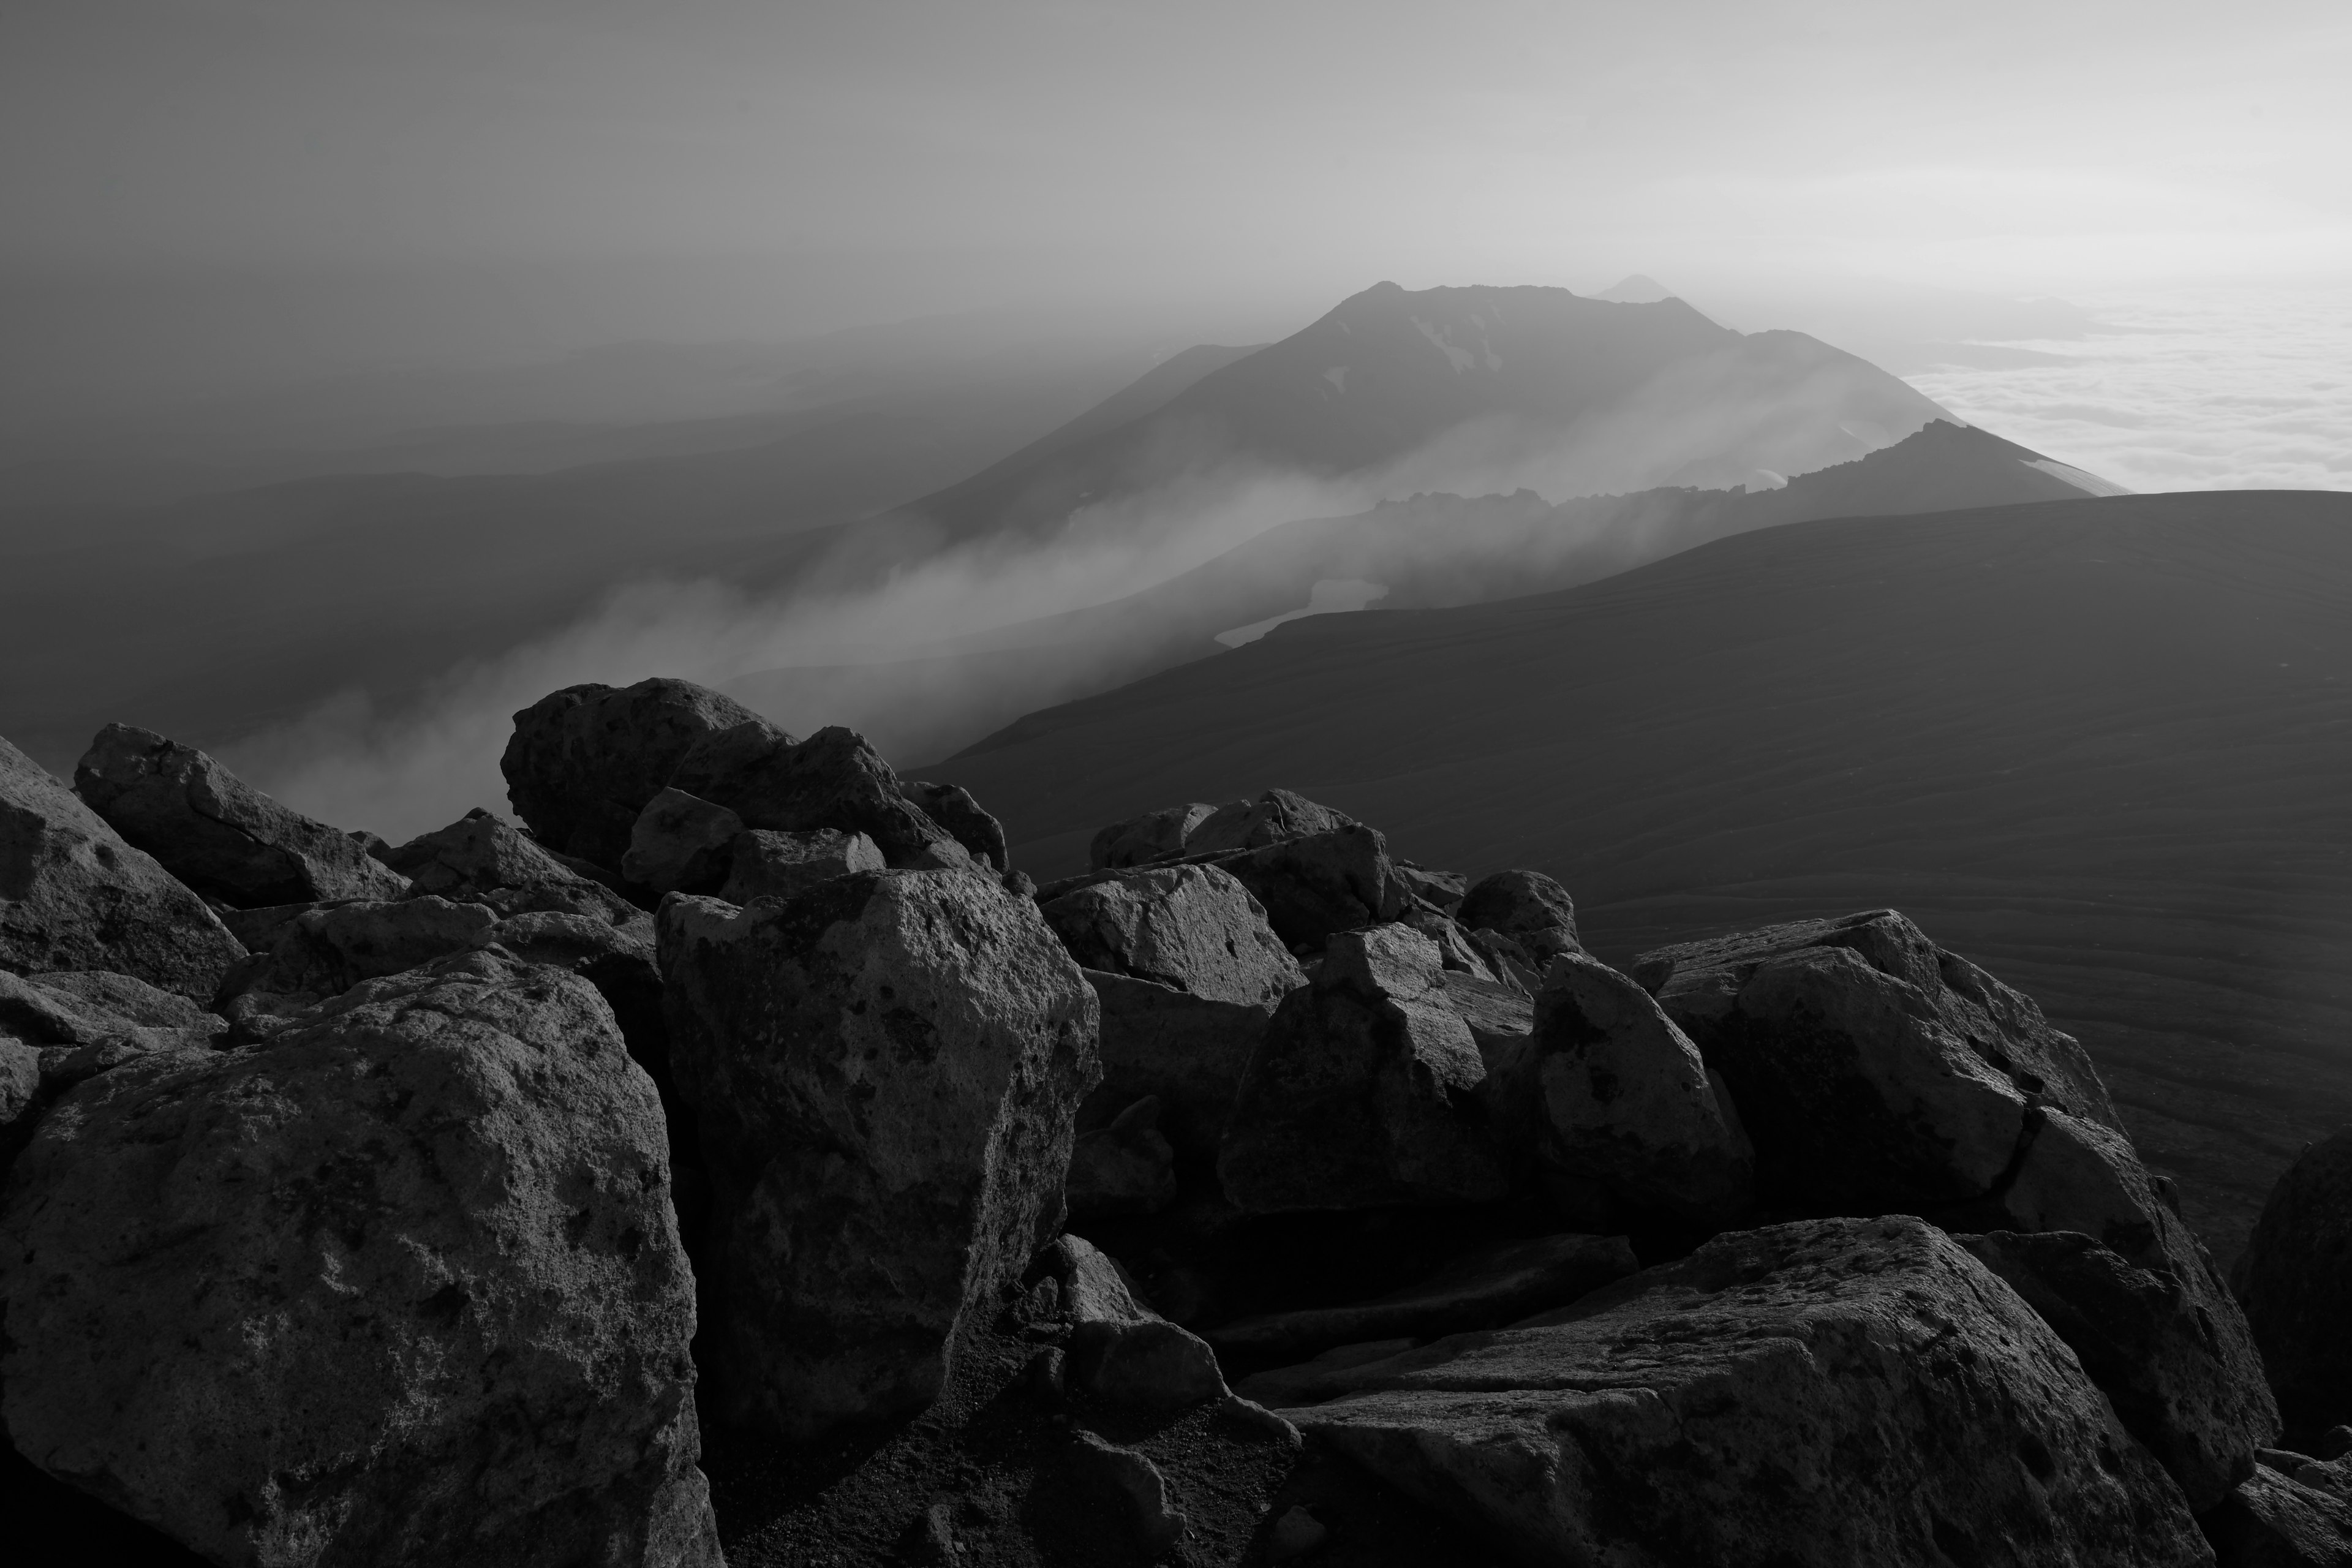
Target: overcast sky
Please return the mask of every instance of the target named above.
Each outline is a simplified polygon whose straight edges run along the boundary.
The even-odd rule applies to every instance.
[[[2341,2],[2228,4],[1531,4],[1490,0],[1144,5],[901,0],[10,0],[0,21],[0,262],[80,277],[423,277],[554,268],[628,279],[615,329],[779,328],[1021,298],[1181,292],[1332,299],[1372,281],[1604,283],[1620,273],[1864,275],[2028,292],[2193,279],[2309,281],[2352,275],[2352,9]]]

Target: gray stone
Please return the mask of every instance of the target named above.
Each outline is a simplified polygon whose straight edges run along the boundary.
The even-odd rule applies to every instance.
[[[1522,1045],[1494,1068],[1486,1090],[1497,1130],[1515,1158],[1544,1177],[1596,1184],[1622,1204],[1714,1228],[1743,1213],[1752,1195],[1752,1154],[1735,1112],[1719,1099],[1696,1048],[1634,982],[1578,952],[1555,956],[1534,1003],[1532,1031]]]
[[[1514,982],[1486,978],[1446,969],[1439,977],[1446,999],[1468,1027],[1490,1072],[1512,1057],[1524,1046],[1534,1029],[1534,999]]]
[[[1162,1473],[1147,1456],[1112,1444],[1091,1431],[1080,1429],[1073,1432],[1072,1458],[1083,1480],[1117,1501],[1143,1552],[1154,1557],[1176,1545],[1190,1528],[1185,1515],[1175,1507]]]
[[[788,900],[832,878],[885,869],[886,862],[873,841],[863,834],[821,829],[797,833],[749,829],[734,839],[730,851],[731,868],[719,896],[740,906],[760,896]]]
[[[488,812],[478,808],[449,826],[410,840],[391,852],[391,867],[412,879],[407,896],[431,896],[487,906],[502,917],[529,912],[562,912],[600,917],[617,926],[638,920],[643,912],[613,889],[567,867],[557,857]]]
[[[37,1465],[220,1563],[713,1565],[721,1560],[696,1454],[693,1282],[673,1226],[660,1109],[593,989],[573,977],[481,953],[354,990],[299,1032],[251,1051],[147,1058],[89,1081],[55,1106],[13,1171],[0,1211],[0,1257],[39,1261],[5,1271],[5,1420],[16,1447]]]
[[[1102,1402],[1173,1412],[1229,1394],[1213,1352],[1205,1342],[1178,1325],[1155,1317],[1138,1321],[1092,1321],[1077,1323],[1067,1344],[1066,1384],[1074,1391]]]
[[[2298,1428],[2316,1428],[2352,1419],[2352,1131],[2340,1131],[2303,1150],[2274,1184],[2232,1278],[2283,1410]]]
[[[1097,833],[1089,843],[1089,866],[1096,870],[1140,865],[1182,855],[1190,833],[1218,809],[1207,803],[1193,803],[1183,805],[1165,808],[1108,826]]]
[[[2352,1568],[2352,1507],[2337,1497],[2264,1466],[2238,1487],[2227,1500],[2201,1521],[2222,1568]]]
[[[1360,826],[1355,819],[1283,789],[1272,789],[1255,801],[1237,801],[1215,809],[1185,835],[1185,853],[1195,855],[1255,848]]]
[[[5,741],[0,739],[0,970],[20,973],[95,969],[124,973],[195,1001],[208,1000],[244,951],[199,896],[172,877],[151,856],[134,848],[68,788]]]
[[[1275,1011],[1271,1005],[1247,1005],[1204,999],[1158,983],[1088,970],[1084,973],[1099,999],[1103,1074],[1100,1085],[1079,1112],[1081,1128],[1097,1129],[1139,1099],[1150,1097],[1160,1102],[1155,1125],[1181,1161],[1213,1169],[1244,1073],[1258,1048]]]
[[[698,739],[741,724],[758,724],[789,743],[790,739],[733,700],[688,681],[656,677],[622,689],[591,683],[562,689],[515,715],[515,729],[500,762],[514,811],[543,845],[616,870],[627,850],[635,819]]]
[[[826,828],[867,836],[894,868],[929,868],[968,864],[971,858],[954,837],[906,798],[894,771],[858,734],[841,727],[827,728],[795,744],[771,727],[746,727],[713,735],[682,759],[671,785],[736,811],[749,828],[801,832]]]
[[[1462,1335],[1333,1374],[1339,1396],[1286,1413],[1305,1431],[1530,1563],[1815,1563],[1824,1568],[1882,1568],[1885,1565],[2208,1564],[2212,1557],[2173,1482],[2124,1429],[2062,1341],[2009,1288],[1935,1228],[1912,1217],[1804,1222],[1717,1237],[1683,1262],[1654,1268],[1508,1330]]]
[[[1156,1096],[1145,1096],[1124,1110],[1106,1126],[1076,1134],[1065,1189],[1070,1217],[1076,1219],[1159,1213],[1174,1204],[1179,1193],[1173,1149],[1157,1125],[1160,1103]]]
[[[76,768],[74,785],[79,795],[130,843],[152,855],[173,876],[198,893],[242,908],[333,899],[397,898],[403,882],[346,834],[290,809],[242,782],[208,754],[145,730],[112,723],[100,731]]]
[[[476,947],[498,923],[498,912],[485,906],[427,896],[394,901],[320,905],[291,921],[270,951],[247,958],[223,983],[219,1001],[241,1044],[266,1038],[363,981],[399,973]]]
[[[713,1191],[706,1281],[707,1333],[728,1418],[793,1437],[929,1404],[947,1378],[956,1330],[968,1311],[994,1312],[996,1294],[1059,1227],[1075,1110],[1098,1076],[1096,998],[1032,905],[971,872],[892,872],[838,878],[785,904],[761,900],[741,910],[718,900],[671,894],[659,910],[659,949],[677,1089],[693,1111]]]
[[[1625,1237],[1562,1235],[1491,1244],[1464,1255],[1427,1279],[1372,1300],[1339,1307],[1296,1310],[1239,1319],[1208,1333],[1209,1342],[1223,1353],[1262,1358],[1310,1355],[1336,1347],[1378,1341],[1422,1339],[1504,1324],[1574,1301],[1591,1291],[1636,1271],[1639,1265]]]
[[[1405,861],[1394,861],[1393,865],[1399,877],[1414,895],[1433,908],[1451,913],[1458,908],[1467,892],[1468,879],[1463,873],[1430,870]]]
[[[1328,1540],[1329,1531],[1304,1505],[1294,1505],[1276,1519],[1267,1539],[1267,1561],[1271,1563],[1290,1562],[1308,1555],[1320,1549]]]
[[[1042,903],[1042,914],[1083,968],[1158,982],[1200,997],[1269,1008],[1306,981],[1297,962],[1268,926],[1264,910],[1240,882],[1214,866],[1180,865],[1136,869],[1098,878]]]
[[[2254,1468],[2254,1450],[2277,1436],[2278,1418],[2257,1365],[2227,1357],[2224,1348],[2244,1337],[2226,1335],[2169,1271],[2140,1268],[2086,1236],[2069,1232],[2027,1234],[2000,1232],[1955,1238],[2019,1293],[2074,1352],[2089,1376],[2108,1396],[2119,1418],[2178,1480],[2193,1510],[2200,1512],[2221,1502]]]
[[[982,807],[969,791],[958,785],[901,780],[899,786],[902,795],[953,837],[974,861],[983,863],[1001,874],[1010,868],[1006,839],[1001,822]]]
[[[650,800],[633,826],[629,847],[621,861],[621,874],[629,881],[659,893],[677,891],[705,893],[716,891],[729,878],[733,840],[745,830],[740,818],[733,812],[677,789],[666,787]]]
[[[1557,880],[1540,872],[1517,868],[1496,871],[1469,887],[1453,914],[1461,924],[1474,931],[1492,931],[1510,940],[1530,955],[1538,970],[1561,953],[1581,952],[1571,898]]]
[[[1213,863],[1240,881],[1258,901],[1276,935],[1294,951],[1319,951],[1332,934],[1397,919],[1413,897],[1389,860],[1384,837],[1372,828],[1351,825],[1308,836],[1282,839],[1259,848],[1220,854]]]
[[[0,1169],[29,1138],[46,1104],[82,1081],[135,1058],[161,1052],[209,1051],[229,1028],[228,1021],[179,996],[125,975],[97,972],[74,972],[21,977],[0,972]]]
[[[1039,1250],[1031,1272],[1055,1283],[1056,1315],[1070,1323],[1106,1322],[1120,1323],[1156,1321],[1160,1317],[1143,1300],[1133,1281],[1117,1261],[1082,1237],[1064,1234]]]
[[[1244,1077],[1223,1140],[1217,1172],[1228,1199],[1253,1214],[1500,1199],[1509,1192],[1508,1176],[1489,1130],[1481,1091],[1486,1069],[1471,1032],[1446,999],[1435,945],[1410,929],[1393,925],[1334,936],[1312,985],[1292,993],[1278,1009]]]

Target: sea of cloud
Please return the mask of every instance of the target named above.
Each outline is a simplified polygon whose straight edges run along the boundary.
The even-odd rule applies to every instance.
[[[1967,420],[2137,491],[2228,489],[2352,489],[2352,290],[2212,289],[2074,298],[2093,312],[2098,327],[2081,338],[2017,342],[2007,345],[2054,356],[2054,361],[1999,369],[1944,367],[1909,375],[1912,384]]]

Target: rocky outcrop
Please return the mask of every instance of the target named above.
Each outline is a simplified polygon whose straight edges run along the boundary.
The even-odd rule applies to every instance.
[[[1573,902],[1565,889],[1552,878],[1529,869],[1506,869],[1491,874],[1469,887],[1452,913],[1461,925],[1473,931],[1490,931],[1512,942],[1530,957],[1538,971],[1560,953],[1582,952],[1575,921]]]
[[[1555,956],[1534,1003],[1532,1033],[1494,1068],[1486,1094],[1509,1151],[1577,1213],[1597,1193],[1633,1211],[1663,1212],[1683,1221],[1714,1226],[1738,1217],[1752,1197],[1752,1154],[1735,1112],[1715,1086],[1698,1052],[1646,993],[1626,977],[1578,952]]]
[[[387,864],[411,880],[406,893],[483,905],[502,916],[530,912],[561,912],[598,918],[620,926],[639,919],[643,913],[615,891],[564,865],[557,857],[488,812],[478,808],[446,827],[421,836],[388,852]]]
[[[1372,828],[1351,825],[1317,834],[1281,840],[1263,847],[1219,855],[1213,863],[1235,879],[1258,900],[1273,931],[1295,952],[1316,952],[1333,934],[1397,919],[1409,906],[1412,896],[1389,859],[1384,837]]]
[[[2200,1521],[2215,1549],[2220,1568],[2352,1568],[2352,1501],[2264,1464]]]
[[[112,723],[100,731],[76,768],[74,785],[81,799],[135,847],[153,856],[169,872],[199,894],[243,908],[321,900],[395,898],[402,891],[402,879],[370,858],[361,843],[254,790],[205,752],[145,730]]]
[[[1096,878],[1041,903],[1042,914],[1077,962],[1085,968],[1152,981],[1206,999],[1270,1008],[1306,980],[1297,962],[1268,926],[1263,908],[1235,879],[1216,867],[1180,865],[1143,868]]]
[[[801,832],[826,828],[869,837],[893,868],[924,868],[969,865],[972,858],[955,837],[907,798],[893,770],[858,734],[839,727],[822,730],[798,744],[760,721],[711,735],[682,758],[669,785],[736,812],[748,828]]]
[[[593,683],[564,688],[520,711],[500,763],[515,813],[543,845],[616,870],[626,852],[635,821],[698,739],[735,725],[765,723],[733,700],[688,681],[656,677],[621,689]]]
[[[913,781],[899,781],[900,794],[959,842],[972,858],[1002,873],[1009,868],[1006,837],[1001,823],[981,806],[969,791],[961,786]]]
[[[1292,993],[1276,1012],[1242,1081],[1223,1137],[1217,1170],[1226,1195],[1244,1212],[1255,1214],[1497,1199],[1510,1187],[1480,1093],[1486,1068],[1469,1029],[1446,999],[1437,950],[1428,939],[1402,926],[1391,925],[1332,937],[1313,984]]]
[[[595,992],[579,979],[485,953],[362,985],[277,1042],[247,1051],[150,1057],[89,1080],[57,1104],[16,1166],[0,1215],[0,1255],[40,1261],[0,1274],[9,1334],[0,1355],[7,1432],[28,1459],[221,1563],[719,1564],[706,1488],[696,1466],[692,1282],[673,1226],[660,1111]]]
[[[749,829],[738,836],[730,847],[730,872],[718,896],[740,906],[758,897],[788,899],[833,878],[887,868],[881,852],[865,834],[819,829],[799,833]]]
[[[2085,1235],[2060,1233],[1965,1235],[1955,1239],[2013,1288],[2075,1352],[2088,1375],[2108,1396],[2120,1419],[2179,1481],[2192,1509],[2200,1512],[2221,1502],[2254,1470],[2254,1452],[2276,1436],[2279,1420],[2255,1366],[2223,1353],[2232,1341],[2169,1270],[2140,1268]]]
[[[1531,1563],[1787,1563],[1872,1568],[1895,1563],[2189,1565],[2212,1560],[2176,1487],[2117,1422],[2065,1344],[2005,1285],[1937,1229],[1915,1218],[1801,1222],[1717,1237],[1684,1261],[1647,1271],[1507,1331],[1464,1335],[1330,1374],[1328,1402],[1285,1412],[1304,1430]]]
[[[208,1000],[244,951],[196,894],[167,873],[152,857],[133,847],[64,785],[8,742],[0,739],[0,971],[23,973],[95,969],[124,973],[195,1001]]]
[[[1190,856],[1256,848],[1360,826],[1355,819],[1281,788],[1265,791],[1256,801],[1237,801],[1214,809],[1184,835],[1184,851]]]
[[[746,908],[675,894],[660,909],[660,950],[677,1088],[692,1110],[714,1194],[705,1295],[719,1401],[730,1418],[799,1438],[853,1419],[920,1407],[939,1393],[963,1315],[994,1310],[994,1297],[1058,1226],[1076,1107],[1097,1080],[1095,996],[1032,905],[978,875],[950,871],[866,874],[836,879],[785,904],[762,900]]]
[[[666,787],[648,803],[633,826],[629,847],[621,861],[621,873],[629,882],[659,893],[677,891],[705,893],[715,891],[730,876],[732,841],[744,830],[740,818],[732,812],[677,789]]]
[[[2315,1429],[2352,1419],[2352,1342],[2347,1342],[2346,1325],[2352,1322],[2352,1131],[2343,1131],[2305,1149],[2277,1180],[2231,1277],[2283,1410],[2295,1427]]]
[[[1218,809],[1208,803],[1195,803],[1165,808],[1108,826],[1093,836],[1088,851],[1090,869],[1100,870],[1141,865],[1183,855],[1189,835]]]

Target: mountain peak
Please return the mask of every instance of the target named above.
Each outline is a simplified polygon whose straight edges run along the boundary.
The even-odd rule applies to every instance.
[[[1591,298],[1613,303],[1655,303],[1680,298],[1675,292],[1647,275],[1636,273],[1627,276],[1607,289],[1595,293]]]

